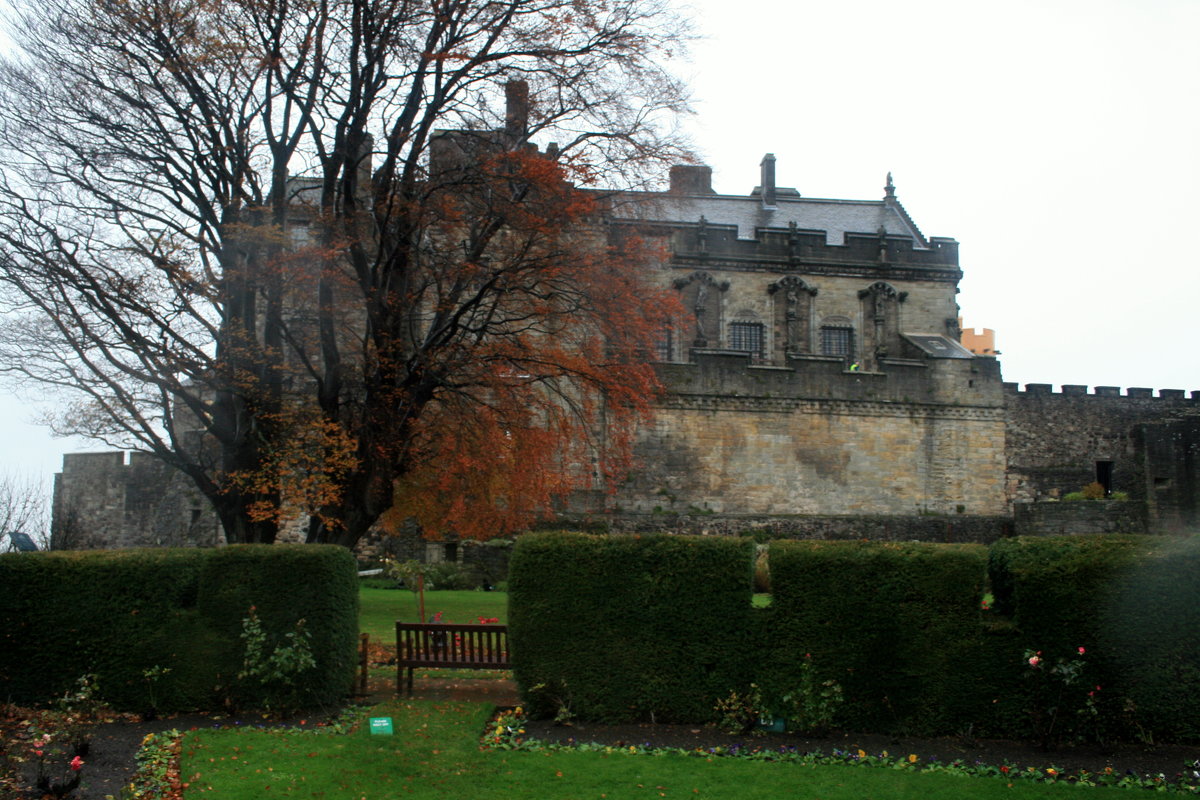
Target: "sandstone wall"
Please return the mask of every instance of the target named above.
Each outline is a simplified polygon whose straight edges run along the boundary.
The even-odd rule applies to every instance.
[[[89,549],[158,546],[206,546],[222,542],[219,523],[209,504],[185,476],[149,454],[131,452],[127,463],[125,452],[65,454],[62,472],[54,478],[52,547],[59,549]]]
[[[637,445],[638,468],[614,501],[620,511],[639,513],[708,513],[744,515],[918,515],[928,513],[1002,515],[1008,512],[1004,495],[1004,416],[995,362],[975,359],[886,364],[880,373],[849,373],[838,364],[819,360],[800,361],[792,368],[747,368],[745,357],[716,353],[697,353],[695,365],[674,365],[662,373],[670,391]]]

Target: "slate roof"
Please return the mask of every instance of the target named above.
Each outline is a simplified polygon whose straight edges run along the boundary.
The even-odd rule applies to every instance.
[[[682,195],[667,193],[649,193],[638,196],[626,195],[614,208],[614,217],[647,221],[697,223],[702,215],[709,225],[736,225],[739,239],[755,239],[758,228],[786,229],[793,221],[800,231],[823,231],[829,245],[844,245],[846,233],[877,235],[881,226],[887,234],[912,238],[914,249],[929,249],[929,243],[896,199],[869,201],[808,198],[788,195],[781,188],[774,208],[764,207],[761,196],[713,195]]]

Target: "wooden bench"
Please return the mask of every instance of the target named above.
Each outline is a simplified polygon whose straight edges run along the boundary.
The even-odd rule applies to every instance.
[[[407,689],[410,696],[413,692],[413,677],[415,668],[492,669],[506,670],[510,668],[507,639],[507,626],[498,624],[406,623],[396,622],[397,646],[397,692],[401,691],[404,669],[408,668]]]

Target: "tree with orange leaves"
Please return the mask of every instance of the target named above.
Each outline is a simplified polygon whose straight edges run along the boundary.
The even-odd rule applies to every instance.
[[[670,306],[640,280],[654,254],[635,241],[609,241],[603,231],[603,187],[624,188],[686,156],[672,120],[684,108],[683,87],[660,66],[682,42],[686,28],[656,0],[429,0],[50,0],[18,7],[10,27],[17,54],[0,64],[0,254],[0,368],[78,395],[59,429],[152,452],[187,475],[213,503],[230,541],[273,541],[283,516],[305,513],[309,540],[352,545],[378,521],[416,516],[427,528],[487,537],[524,524],[573,488],[610,483],[627,463],[631,425],[646,411],[655,383],[646,359]],[[532,143],[556,141],[542,153]]]

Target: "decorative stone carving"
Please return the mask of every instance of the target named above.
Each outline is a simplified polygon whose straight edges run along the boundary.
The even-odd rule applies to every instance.
[[[782,341],[784,353],[806,354],[812,351],[811,335],[812,307],[812,298],[816,296],[818,290],[797,276],[788,276],[769,286],[767,292],[775,297],[775,323],[778,337]]]
[[[879,360],[900,352],[900,334],[899,306],[907,297],[908,292],[899,292],[887,282],[879,281],[860,291],[858,295],[863,304],[864,325],[863,357],[870,369],[876,368]]]
[[[699,348],[708,347],[710,342],[719,342],[722,304],[720,294],[729,288],[729,281],[716,281],[708,272],[698,271],[684,278],[677,279],[674,283],[675,288],[681,291],[684,305],[692,307],[695,323],[695,335],[693,346]],[[714,289],[719,293],[714,298],[711,293]]]

